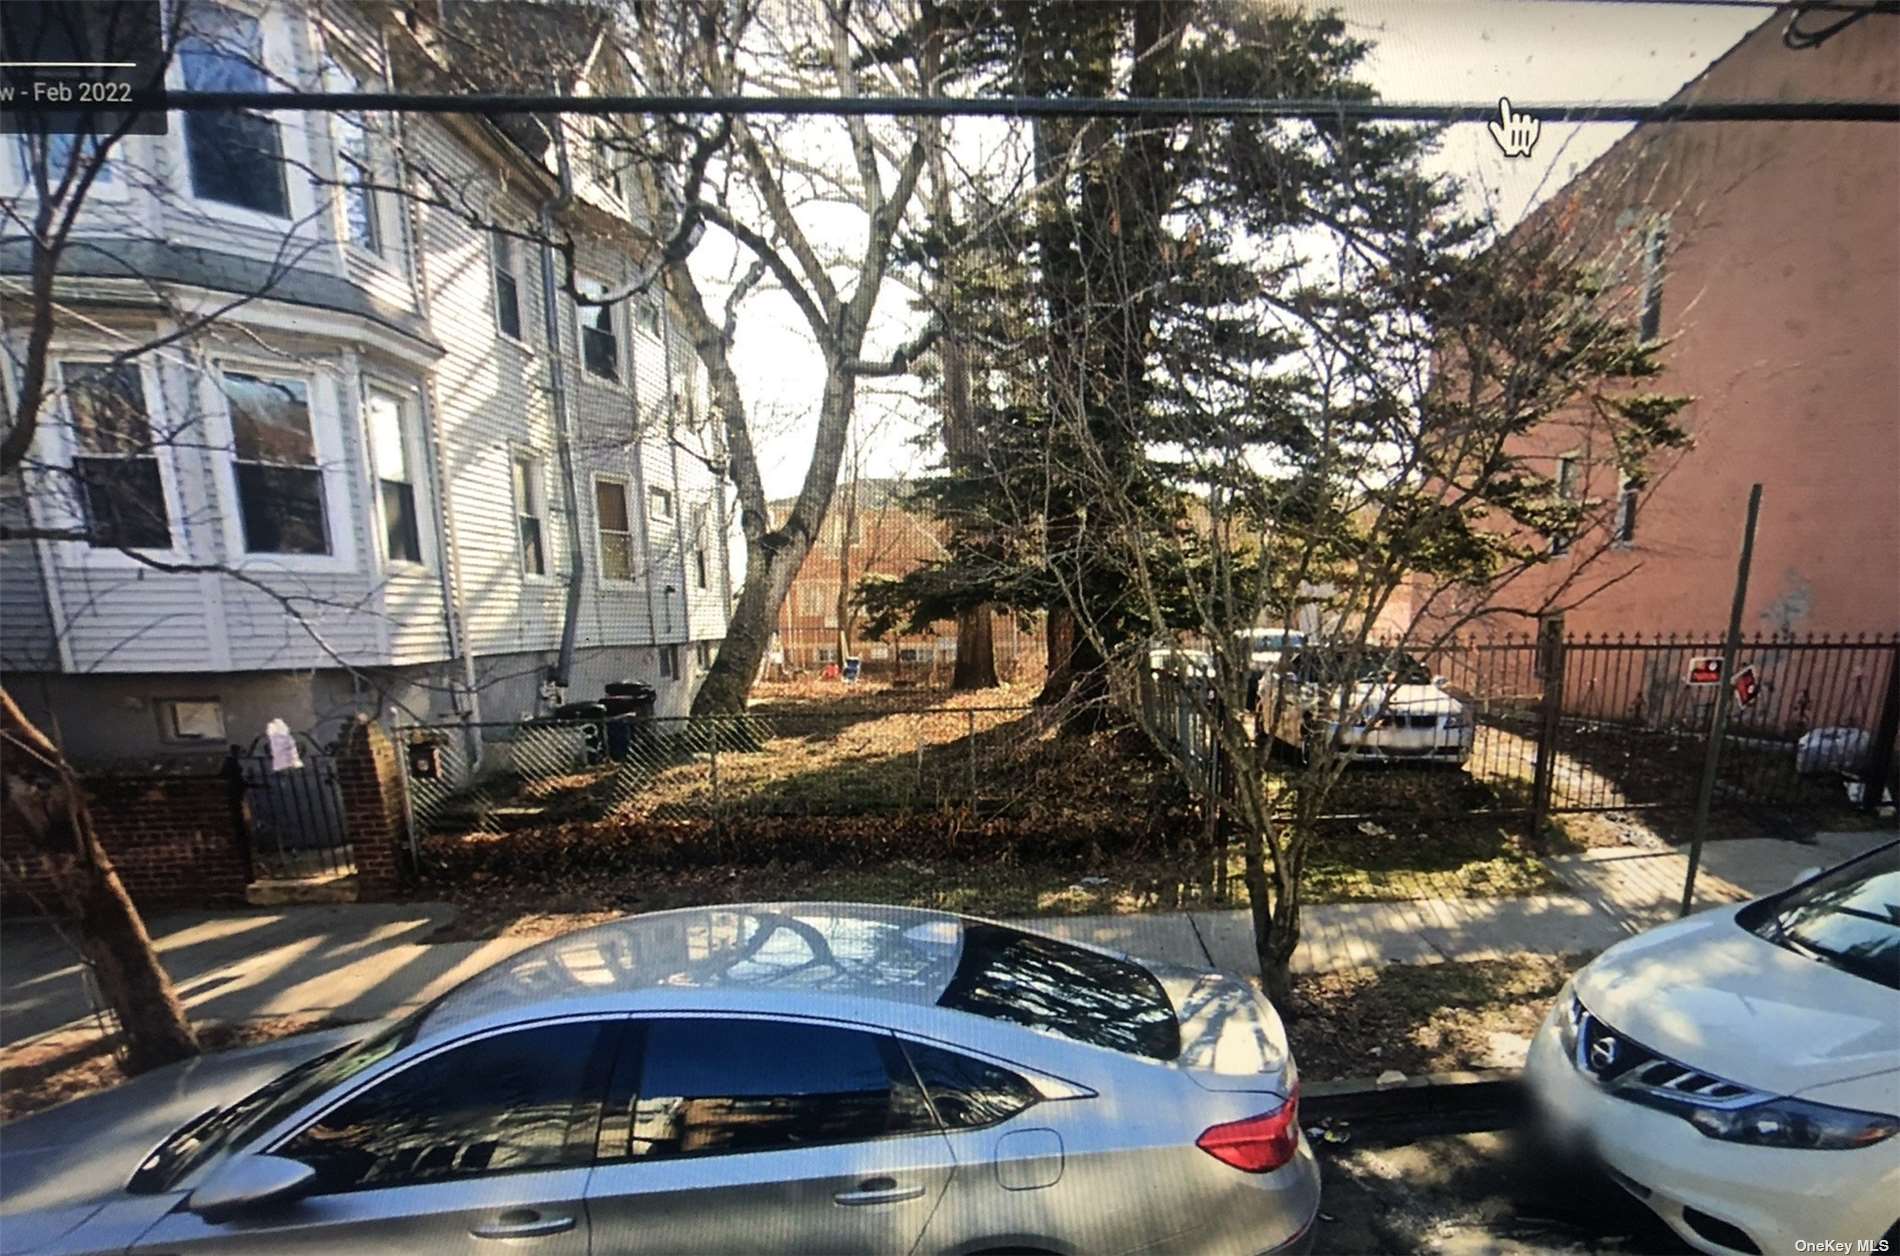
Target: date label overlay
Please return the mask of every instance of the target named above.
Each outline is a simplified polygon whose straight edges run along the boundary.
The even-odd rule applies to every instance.
[[[166,133],[165,82],[169,48],[163,0],[5,0],[0,3],[0,134],[106,137],[121,134],[157,135]]]

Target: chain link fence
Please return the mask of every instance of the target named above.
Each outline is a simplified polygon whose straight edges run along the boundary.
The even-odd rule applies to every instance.
[[[555,824],[608,820],[707,821],[731,817],[890,814],[961,810],[993,815],[1023,805],[1038,789],[1037,749],[1053,731],[1050,713],[1031,706],[748,713],[741,717],[559,720],[512,723],[417,725],[397,729],[414,832],[420,836],[475,832],[496,833]]]

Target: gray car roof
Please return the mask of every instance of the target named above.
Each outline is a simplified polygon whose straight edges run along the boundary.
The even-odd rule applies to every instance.
[[[427,1038],[490,1014],[531,1004],[557,1013],[568,1002],[578,1009],[610,1002],[652,1003],[651,996],[677,992],[681,1006],[704,1006],[706,993],[740,995],[748,1005],[781,994],[789,1003],[809,1004],[815,996],[879,1000],[918,1008],[936,1004],[958,967],[966,925],[983,922],[949,913],[906,907],[844,903],[766,903],[699,907],[633,916],[567,934],[529,947],[454,988],[425,1011],[416,1037]]]

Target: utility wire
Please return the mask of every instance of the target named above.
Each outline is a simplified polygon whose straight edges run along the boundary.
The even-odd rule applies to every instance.
[[[331,92],[218,92],[173,91],[151,100],[134,100],[133,109],[194,111],[322,110],[482,115],[565,113],[586,115],[631,114],[686,116],[763,115],[787,116],[1174,117],[1250,117],[1336,121],[1486,122],[1498,117],[1498,102],[1397,102],[1300,98],[1135,98],[742,96],[490,94]],[[1900,122],[1900,101],[1850,100],[1800,102],[1749,100],[1643,103],[1627,102],[1513,102],[1512,108],[1550,124],[1598,122],[1607,123],[1768,121]],[[70,104],[58,111],[16,101],[21,112],[73,112]]]

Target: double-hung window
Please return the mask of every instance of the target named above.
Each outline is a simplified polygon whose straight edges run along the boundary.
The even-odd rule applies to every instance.
[[[531,453],[517,452],[512,459],[514,498],[522,569],[525,575],[542,576],[547,574],[545,514],[542,462]]]
[[[1614,541],[1618,544],[1628,546],[1634,542],[1642,484],[1636,479],[1626,474],[1620,478],[1618,503],[1614,526]]]
[[[289,218],[290,208],[281,133],[274,114],[244,110],[191,111],[185,118],[185,147],[193,194],[202,199],[231,205],[280,218]],[[261,92],[269,90],[264,64],[264,33],[258,17],[215,6],[200,6],[190,12],[194,29],[180,40],[178,53],[187,90],[208,92]]]
[[[516,242],[514,238],[497,230],[491,234],[491,256],[494,292],[494,309],[497,328],[506,336],[517,341],[524,341]]]
[[[1580,500],[1582,492],[1582,462],[1578,455],[1562,455],[1556,459],[1555,485],[1558,498],[1567,503],[1574,503]],[[1568,552],[1574,539],[1569,533],[1552,538],[1552,554],[1561,555]]]
[[[336,180],[340,188],[346,238],[356,246],[379,256],[387,255],[375,186],[377,181],[371,133],[362,112],[339,111],[331,115],[337,158]],[[340,62],[328,60],[323,72],[327,90],[339,92],[361,91],[361,77]]]
[[[251,554],[325,555],[333,553],[322,472],[317,453],[308,385],[304,380],[226,370],[221,379],[231,418],[233,461],[244,549]]]
[[[171,549],[172,533],[160,467],[152,435],[141,373],[136,363],[103,364],[64,362],[61,367],[73,437],[73,472],[88,545],[96,549]]]
[[[583,368],[589,375],[616,382],[621,378],[619,356],[619,338],[613,305],[576,302],[579,348]],[[609,288],[603,283],[583,276],[577,279],[576,288],[587,298],[598,298],[605,295]]]
[[[602,477],[595,480],[596,515],[602,580],[628,582],[633,579],[633,536],[625,481]]]
[[[384,532],[386,561],[393,563],[419,564],[423,563],[422,526],[418,504],[417,479],[422,460],[414,407],[395,395],[373,388],[368,391],[365,404],[368,431]]]

